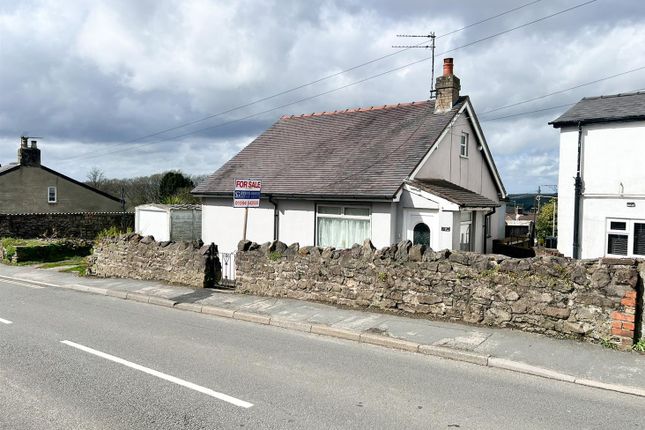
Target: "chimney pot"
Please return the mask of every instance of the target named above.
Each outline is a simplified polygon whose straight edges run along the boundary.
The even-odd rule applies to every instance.
[[[443,76],[448,76],[453,75],[453,58],[446,58],[444,59],[443,70]]]
[[[37,148],[37,141],[35,140],[31,140],[31,148]]]

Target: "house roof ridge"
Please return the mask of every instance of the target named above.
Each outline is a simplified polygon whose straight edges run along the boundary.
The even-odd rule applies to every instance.
[[[308,114],[283,115],[280,120],[304,118],[307,118],[319,116],[327,116],[348,113],[365,112],[388,109],[411,106],[417,106],[426,104],[430,102],[430,100],[423,100],[419,101],[415,101],[402,103],[378,105],[374,106],[343,109],[339,110],[331,111],[316,112]]]
[[[612,98],[623,97],[639,95],[645,95],[645,91],[634,91],[636,92],[621,93],[595,96],[585,97],[581,100],[592,100],[603,99]]]

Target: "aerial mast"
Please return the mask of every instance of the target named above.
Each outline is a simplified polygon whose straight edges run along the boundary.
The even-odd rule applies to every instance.
[[[430,99],[436,98],[436,92],[434,88],[435,82],[435,47],[436,49],[435,41],[436,37],[434,32],[430,32],[430,33],[426,35],[422,35],[400,34],[395,36],[400,37],[405,37],[422,38],[431,39],[431,42],[428,46],[427,41],[422,42],[416,45],[392,45],[393,48],[407,49],[420,48],[427,49],[431,49],[431,61],[432,59]]]

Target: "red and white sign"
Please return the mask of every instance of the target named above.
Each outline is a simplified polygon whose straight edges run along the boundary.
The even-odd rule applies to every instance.
[[[234,198],[234,207],[238,208],[259,207],[262,181],[257,179],[235,179]]]

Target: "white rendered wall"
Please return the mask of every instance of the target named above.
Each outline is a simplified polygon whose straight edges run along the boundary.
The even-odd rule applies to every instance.
[[[278,200],[279,216],[279,240],[289,245],[296,242],[303,246],[313,246],[315,233],[315,203],[312,201],[298,200]]]
[[[454,215],[453,208],[448,209],[443,207],[436,201],[430,200],[414,193],[404,190],[402,194],[398,205],[399,209],[397,213],[397,237],[396,242],[406,239],[409,226],[410,215],[421,215],[426,214],[434,216],[432,225],[429,225],[431,232],[431,247],[433,250],[454,249],[453,244],[454,224],[453,226]],[[446,228],[450,231],[442,231],[442,227]]]
[[[394,220],[392,220],[392,203],[373,203],[371,210],[371,241],[376,248],[380,248],[391,245],[393,242],[391,225]]]
[[[156,241],[166,241],[170,240],[170,216],[167,211],[151,209],[145,209],[135,208],[135,232],[143,236],[152,235]]]
[[[581,207],[581,258],[597,258],[605,255],[606,231],[606,218],[645,219],[645,169],[643,165],[643,143],[645,139],[645,123],[631,123],[599,124],[583,126],[582,153],[582,174],[584,189]],[[560,161],[558,191],[558,250],[567,256],[572,256],[573,237],[574,187],[574,178],[576,174],[578,132],[576,126],[561,130],[560,141]],[[635,208],[627,208],[627,202],[635,202]]]
[[[577,129],[573,128],[562,129],[560,136],[559,167],[558,190],[558,205],[557,210],[558,218],[557,222],[558,228],[558,251],[568,257],[572,257],[573,238],[574,188],[577,164],[577,140],[578,134]]]
[[[614,199],[585,198],[584,203],[584,207],[582,229],[582,237],[581,258],[597,258],[605,255],[607,248],[607,239],[606,226],[607,218],[631,220],[640,220],[645,223],[645,197],[634,201],[635,207],[631,208],[627,208],[625,199],[618,198]],[[630,242],[629,247],[633,245]]]
[[[232,198],[202,198],[202,240],[207,244],[212,242],[216,244],[221,252],[229,252],[237,250],[238,243],[243,237],[244,208],[233,208]],[[259,243],[272,241],[274,232],[274,206],[269,202],[262,199],[260,208],[249,208],[247,231],[247,239]]]

